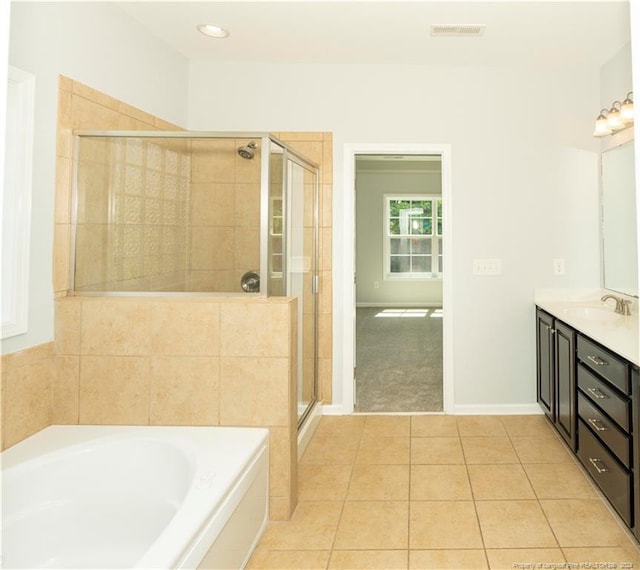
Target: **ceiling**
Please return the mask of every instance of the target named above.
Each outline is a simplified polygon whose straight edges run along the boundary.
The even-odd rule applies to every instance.
[[[540,0],[528,2],[438,1],[339,1],[325,0],[249,2],[242,0],[199,2],[117,2],[124,11],[191,61],[338,64],[385,64],[464,65],[558,67],[584,65],[602,65],[630,40],[628,2],[604,1],[565,2]],[[459,25],[486,24],[485,33],[479,37],[430,37],[430,25]],[[196,26],[203,23],[217,24],[231,32],[227,39],[207,38],[196,31]]]

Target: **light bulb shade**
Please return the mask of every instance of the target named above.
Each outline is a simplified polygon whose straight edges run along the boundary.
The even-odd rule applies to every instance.
[[[633,101],[629,96],[623,101],[620,112],[621,119],[626,125],[634,121],[634,105]]]
[[[612,106],[608,113],[607,118],[606,118],[609,129],[613,131],[624,127],[624,122],[622,121],[620,111],[614,106]]]
[[[597,118],[595,124],[595,128],[593,134],[593,136],[599,137],[608,135],[612,132],[609,126],[607,119],[604,114],[600,114]]]

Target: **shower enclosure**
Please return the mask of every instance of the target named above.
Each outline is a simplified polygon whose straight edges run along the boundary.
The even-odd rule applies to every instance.
[[[300,425],[317,398],[318,167],[294,149],[267,133],[204,133],[198,132],[84,131],[75,134],[71,295],[222,295],[289,296],[298,298],[298,416]]]

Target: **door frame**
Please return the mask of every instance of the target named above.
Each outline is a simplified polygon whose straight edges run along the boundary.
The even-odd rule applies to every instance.
[[[452,276],[453,270],[452,219],[451,144],[402,144],[380,143],[348,143],[344,145],[343,166],[344,210],[343,225],[343,235],[345,248],[342,290],[343,294],[342,329],[343,368],[341,372],[342,384],[342,408],[344,414],[352,414],[354,409],[355,322],[356,306],[354,277],[355,272],[355,163],[357,154],[407,155],[430,154],[440,154],[442,161],[442,191],[444,223],[443,264],[445,270],[443,274],[443,413],[454,414],[453,341],[453,299]]]

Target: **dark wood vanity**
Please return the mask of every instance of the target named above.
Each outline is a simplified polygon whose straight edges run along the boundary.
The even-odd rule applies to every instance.
[[[640,412],[638,408],[640,401],[639,371],[637,366],[540,307],[536,307],[537,373],[537,399],[540,406],[621,518],[633,532],[640,540]]]

